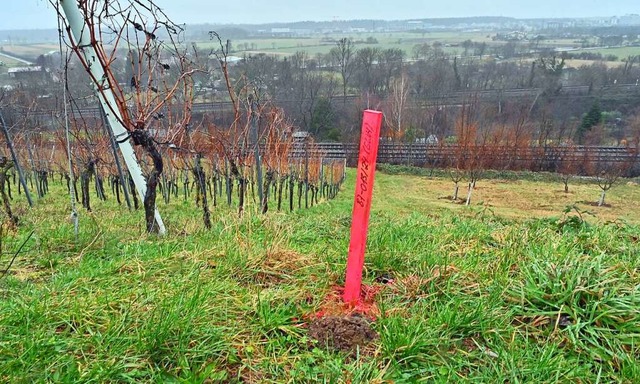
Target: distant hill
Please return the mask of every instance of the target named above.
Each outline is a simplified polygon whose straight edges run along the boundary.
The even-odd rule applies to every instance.
[[[312,30],[338,28],[371,28],[373,24],[377,27],[383,27],[400,23],[413,22],[421,22],[425,25],[451,27],[463,24],[501,24],[515,21],[518,19],[503,17],[470,17],[466,18],[446,18],[391,20],[381,20],[367,19],[324,21],[304,21],[285,23],[272,23],[252,25],[246,24],[240,24],[235,26],[249,30],[255,30],[275,28],[310,29]]]
[[[209,31],[214,30],[226,37],[236,39],[246,38],[259,32],[285,28],[300,30],[307,30],[311,32],[320,32],[328,30],[368,29],[383,29],[410,22],[414,22],[417,28],[425,26],[444,28],[453,28],[460,25],[505,24],[516,22],[517,19],[505,17],[469,17],[465,18],[434,18],[403,20],[375,20],[371,19],[351,20],[319,21],[305,21],[282,23],[250,24],[187,24],[187,37],[198,39],[205,37]],[[0,45],[13,44],[29,44],[58,42],[58,33],[56,29],[37,29],[35,30],[0,30]]]
[[[469,17],[465,18],[446,18],[391,20],[357,19],[353,20],[317,21],[284,22],[280,23],[250,24],[204,24],[188,25],[187,32],[187,38],[200,39],[207,35],[209,31],[214,30],[226,38],[241,39],[267,31],[291,29],[289,30],[307,31],[311,33],[320,33],[328,31],[360,30],[383,30],[400,26],[414,25],[416,29],[427,28],[453,29],[461,26],[486,25],[508,25],[517,22],[516,18],[500,17]]]
[[[57,29],[34,29],[32,30],[0,30],[0,45],[15,44],[49,43],[58,42],[58,33]]]
[[[368,19],[321,21],[307,21],[255,24],[188,24],[186,30],[186,39],[191,40],[207,40],[209,31],[215,31],[226,38],[233,39],[243,39],[277,30],[304,31],[309,34],[314,34],[334,31],[381,30],[419,30],[423,29],[452,30],[470,28],[498,28],[512,29],[527,25],[540,29],[545,28],[546,23],[551,26],[564,23],[575,28],[593,29],[595,26],[583,27],[584,23],[571,23],[582,19],[554,19],[550,18],[540,19],[521,19],[497,16],[493,17],[438,18],[429,18],[398,20],[380,20]],[[0,46],[11,44],[32,44],[53,43],[58,41],[58,33],[56,29],[40,29],[38,30],[0,30]],[[637,28],[629,27],[629,33],[640,34]]]

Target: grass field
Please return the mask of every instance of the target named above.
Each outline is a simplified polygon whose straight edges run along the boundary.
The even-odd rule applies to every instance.
[[[308,328],[326,298],[343,279],[350,222],[354,171],[348,172],[349,179],[339,198],[307,210],[239,218],[226,208],[214,208],[214,229],[205,232],[194,204],[180,200],[159,206],[171,234],[161,239],[142,233],[142,212],[130,213],[112,201],[94,203],[94,214],[81,213],[80,237],[75,241],[68,218],[68,202],[59,185],[31,211],[16,202],[23,223],[18,230],[5,232],[2,243],[2,270],[29,232],[36,231],[7,275],[0,280],[0,381],[13,383],[54,382],[141,382],[354,383],[475,382],[480,383],[639,382],[640,302],[640,275],[638,271],[640,187],[623,183],[610,191],[611,208],[595,208],[580,202],[597,200],[598,186],[578,184],[565,196],[560,183],[527,181],[481,180],[471,208],[446,201],[454,186],[448,179],[379,174],[376,181],[364,280],[379,291],[374,300],[378,315],[372,326],[379,336],[370,344],[351,353],[338,352],[311,338]],[[564,214],[566,206],[578,205]]]
[[[356,48],[373,47],[382,49],[393,48],[399,48],[406,52],[409,58],[412,53],[413,47],[418,44],[439,42],[443,44],[458,44],[466,40],[471,40],[475,42],[486,42],[493,45],[490,35],[486,33],[470,32],[452,33],[454,32],[402,33],[376,33],[328,34],[323,37],[327,39],[333,39],[337,40],[345,37],[350,38],[354,41],[364,41],[370,37],[375,38],[379,44],[356,44]],[[298,51],[305,51],[313,56],[319,53],[326,54],[334,47],[335,43],[325,40],[320,37],[311,37],[307,38],[301,37],[291,38],[283,37],[281,38],[261,38],[232,40],[233,48],[236,54],[243,52],[250,53],[264,53],[278,55],[291,55]],[[459,54],[463,49],[459,47],[442,47],[445,51],[451,54]],[[217,48],[216,44],[207,41],[197,43],[200,48]]]
[[[8,57],[0,55],[0,61],[3,65],[0,65],[0,84],[4,83],[3,82],[3,76],[6,80],[8,77],[8,69],[14,67],[18,67],[22,65],[20,62]]]
[[[265,53],[277,55],[290,55],[298,51],[304,50],[313,55],[320,53],[326,54],[336,44],[331,42],[323,41],[323,38],[336,39],[347,37],[357,41],[363,41],[370,37],[376,38],[380,44],[373,45],[357,44],[358,48],[373,46],[383,49],[390,48],[401,48],[410,55],[414,46],[421,43],[430,43],[439,42],[443,44],[457,44],[468,39],[478,42],[492,42],[489,34],[476,32],[439,32],[417,33],[405,32],[383,33],[372,33],[328,34],[321,37],[298,37],[292,38],[284,37],[278,38],[272,37],[232,40],[234,54],[245,53]],[[21,57],[30,57],[34,59],[40,55],[58,49],[57,45],[47,44],[37,44],[17,45],[3,45],[3,49],[8,53],[17,55]],[[218,49],[217,42],[207,41],[197,41],[197,45],[202,49]],[[446,47],[446,51],[452,54],[458,53],[461,48]]]
[[[38,56],[45,54],[52,51],[59,51],[58,45],[50,44],[30,44],[28,45],[2,45],[3,49],[6,53],[15,55],[20,57],[31,58],[35,61]]]
[[[579,68],[583,66],[590,66],[596,64],[600,64],[604,65],[608,68],[616,68],[623,67],[625,63],[621,61],[605,61],[583,60],[566,60],[565,63],[568,68]]]
[[[282,56],[292,55],[298,51],[306,51],[312,56],[319,53],[326,54],[336,45],[325,39],[338,39],[346,37],[362,42],[371,36],[377,40],[379,44],[356,44],[357,49],[370,46],[382,49],[393,48],[403,49],[410,58],[414,45],[425,43],[431,44],[438,42],[443,44],[443,49],[450,54],[462,54],[463,48],[458,46],[448,47],[444,45],[457,45],[467,40],[475,42],[486,42],[489,46],[502,45],[506,42],[493,41],[492,37],[495,33],[470,31],[472,32],[399,32],[387,33],[377,32],[334,34],[326,34],[322,36],[306,37],[270,37],[232,40],[234,54],[254,54],[263,53]],[[26,45],[4,45],[3,48],[7,53],[35,59],[40,55],[59,49],[53,44],[30,44]],[[640,55],[640,47],[625,47],[623,48],[602,48],[585,50],[585,52],[600,53],[604,55],[615,55],[621,60],[631,56]],[[539,43],[540,47],[554,48],[559,47],[578,47],[579,43],[571,39],[556,39],[554,40],[543,40]],[[211,41],[199,41],[195,43],[202,49],[216,49],[218,44]],[[576,50],[571,53],[581,52],[580,50]]]
[[[640,47],[621,47],[619,48],[601,48],[593,49],[578,51],[573,51],[570,53],[580,52],[599,53],[603,55],[612,55],[617,56],[619,61],[626,59],[630,56],[636,56],[640,55]]]
[[[23,66],[24,64],[18,61],[8,57],[0,55],[0,62],[1,60],[4,64],[4,66],[0,68],[8,68],[20,66]]]

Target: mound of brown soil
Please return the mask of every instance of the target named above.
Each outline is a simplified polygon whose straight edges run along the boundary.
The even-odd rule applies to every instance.
[[[378,335],[371,327],[370,322],[365,318],[358,316],[348,316],[344,317],[332,316],[328,316],[317,319],[310,323],[308,334],[310,338],[317,340],[320,345],[335,350],[343,352],[355,352],[357,347],[362,348],[366,346],[373,340],[377,339]]]

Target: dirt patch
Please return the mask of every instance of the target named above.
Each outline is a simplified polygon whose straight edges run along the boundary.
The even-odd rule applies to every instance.
[[[392,272],[385,272],[378,274],[376,278],[373,280],[377,283],[387,285],[392,284],[394,281],[394,276]]]
[[[363,349],[372,341],[378,338],[378,334],[371,328],[371,324],[366,318],[358,316],[346,316],[342,317],[336,316],[330,316],[317,319],[310,323],[308,333],[309,337],[318,342],[320,346],[325,346],[329,349],[342,352],[354,353],[358,348]]]
[[[478,349],[478,346],[474,339],[470,337],[463,339],[460,346],[464,351],[469,353],[474,351]]]
[[[546,328],[559,329],[564,329],[572,325],[574,322],[569,314],[560,314],[552,316],[547,315],[529,316],[516,316],[511,323],[517,326],[526,326],[542,330]]]
[[[613,205],[606,203],[601,206],[597,203],[599,202],[587,201],[580,201],[579,203],[586,205],[595,207],[599,207],[612,208],[612,206]]]
[[[292,279],[297,275],[304,275],[303,270],[314,266],[314,262],[310,256],[301,254],[290,250],[271,250],[257,257],[250,258],[247,264],[246,272],[251,275],[251,283],[266,287],[280,284]]]
[[[448,195],[450,196],[441,196],[437,198],[440,200],[447,200],[452,202],[461,201],[465,201],[467,200],[459,196],[458,198],[454,200],[453,197],[453,196]]]

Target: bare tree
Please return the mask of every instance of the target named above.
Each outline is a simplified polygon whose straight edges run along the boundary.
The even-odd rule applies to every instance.
[[[559,174],[564,186],[564,193],[569,193],[569,181],[576,175],[577,175],[581,167],[581,162],[584,158],[579,155],[576,146],[572,144],[556,149],[558,156],[556,168],[556,172]]]
[[[358,85],[362,91],[368,95],[375,92],[379,85],[379,78],[376,64],[379,61],[381,52],[379,48],[373,47],[367,47],[358,50],[356,53],[355,62],[355,77]]]
[[[12,94],[10,98],[4,92],[0,92],[0,130],[2,130],[3,137],[5,141],[5,144],[11,155],[12,160],[11,163],[18,173],[20,184],[25,192],[27,200],[30,206],[33,206],[33,201],[26,180],[25,175],[19,155],[14,144],[14,139],[11,134],[10,131],[12,127],[17,125],[16,121],[12,122],[11,126],[5,117],[4,112],[5,109],[8,105],[17,102],[13,99],[17,96]],[[27,119],[26,118],[22,118],[23,122]]]
[[[8,179],[8,171],[14,166],[13,162],[8,160],[6,156],[2,156],[0,159],[0,194],[2,201],[3,206],[5,213],[13,225],[18,225],[18,218],[13,212],[11,208],[10,199],[8,195],[6,186]]]
[[[475,116],[476,103],[474,101],[469,104],[463,104],[461,111],[456,122],[456,137],[457,141],[456,146],[457,156],[459,159],[457,169],[464,169],[468,183],[467,197],[465,205],[469,206],[471,203],[471,198],[477,182],[480,178],[485,167],[487,153],[485,152],[486,146],[486,136],[483,136],[481,141],[478,132],[478,122]]]
[[[379,65],[382,76],[382,80],[385,93],[390,90],[391,84],[394,79],[402,75],[403,65],[405,55],[404,51],[398,48],[390,48],[381,51],[379,55]]]
[[[146,227],[148,232],[164,232],[164,227],[155,207],[156,189],[163,170],[163,160],[157,144],[171,142],[176,135],[190,123],[193,84],[190,78],[196,70],[181,43],[182,28],[170,20],[152,0],[137,0],[106,2],[98,0],[49,0],[57,10],[67,37],[66,43],[76,55],[96,86],[96,92],[122,151],[131,151],[126,143],[130,138],[134,146],[140,146],[151,160],[144,182],[137,161],[131,159],[133,153],[123,154],[133,177],[137,182],[137,188],[144,202]],[[127,50],[132,76],[128,81],[129,91],[118,81],[114,64],[121,46]]]
[[[347,89],[354,69],[355,47],[353,41],[348,38],[342,38],[337,42],[336,46],[330,50],[330,56],[333,62],[339,69],[342,81],[343,95],[343,103],[346,104]]]
[[[452,201],[455,202],[458,200],[459,190],[459,183],[463,180],[464,176],[464,172],[458,167],[454,167],[449,170],[449,175],[451,179],[454,183],[454,192],[452,196]]]
[[[633,159],[629,157],[622,159],[597,157],[593,154],[590,158],[590,163],[588,164],[590,173],[592,173],[596,180],[597,184],[601,190],[601,194],[597,204],[599,207],[604,206],[607,193],[619,180],[622,177],[629,171],[633,164]]]
[[[558,59],[556,56],[547,57],[543,56],[537,61],[538,67],[542,72],[541,83],[542,91],[544,96],[548,97],[557,95],[562,88],[562,84],[561,80],[564,68],[565,68],[565,58]]]
[[[402,140],[406,132],[407,123],[406,118],[407,109],[409,106],[409,79],[404,75],[392,82],[390,96],[388,100],[390,113],[385,114],[386,127],[390,130],[391,136],[394,140]]]

